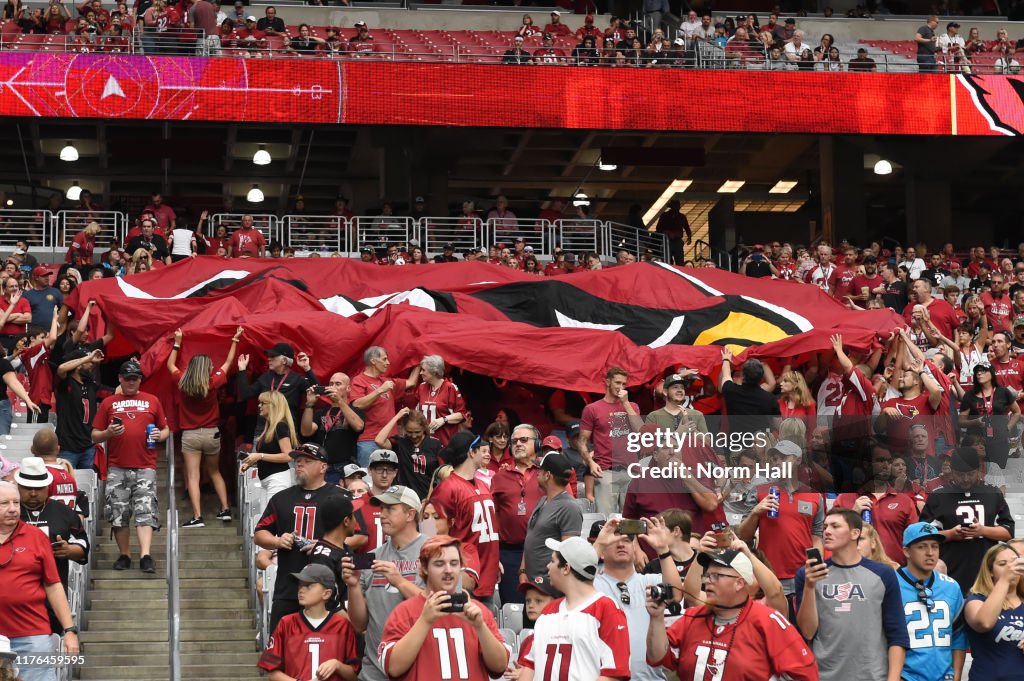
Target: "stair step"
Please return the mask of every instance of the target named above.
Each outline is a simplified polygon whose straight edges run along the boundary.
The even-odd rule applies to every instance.
[[[230,666],[249,665],[254,677],[257,673],[255,666],[259,656],[254,650],[249,652],[217,652],[195,653],[181,653],[182,667],[189,666],[204,667],[208,670],[215,668],[222,668]],[[155,661],[153,655],[137,654],[107,654],[90,652],[88,661],[90,667],[105,667],[122,666],[136,668],[139,663],[151,663]],[[198,678],[187,676],[183,674],[183,678]],[[163,673],[166,674],[166,660]]]
[[[117,644],[122,648],[130,644],[126,639],[129,630],[132,642],[162,642],[167,643],[168,635],[166,628],[162,631],[157,630],[131,631],[130,627],[127,631],[114,629],[107,631],[86,631],[82,632],[81,640],[83,644],[101,643],[106,642]]]
[[[216,576],[201,577],[197,575],[192,579],[181,579],[180,585],[183,591],[183,598],[186,590],[193,590],[200,588],[215,590],[232,589],[247,590],[247,585],[245,577],[235,578],[221,578]],[[135,580],[128,586],[122,580],[115,578],[111,579],[99,579],[93,580],[93,593],[98,596],[112,590],[123,591],[126,587],[134,590],[143,589],[150,590],[163,588],[167,586],[165,580]]]
[[[162,680],[168,678],[168,664],[165,660],[163,664],[149,666],[133,665],[123,666],[119,665],[109,666],[102,666],[91,664],[82,667],[79,678],[85,680],[112,679],[135,679]]]
[[[217,539],[239,535],[239,528],[237,524],[227,523],[216,519],[210,520],[204,518],[205,527],[201,528],[180,528],[179,535],[179,541],[180,545],[185,546],[202,539],[209,540]]]
[[[99,643],[110,642],[128,645],[127,641],[152,642],[168,641],[168,626],[166,613],[155,622],[121,622],[107,621],[97,622],[90,619],[87,630],[82,632],[82,641]],[[255,629],[251,612],[248,619],[228,622],[218,619],[207,619],[188,621],[183,618],[180,628],[182,639],[197,642],[255,640]]]
[[[257,643],[255,639],[255,630],[253,630],[251,639],[245,641],[233,640],[199,641],[185,642],[181,643],[181,652],[185,654],[202,653],[252,653],[257,652]],[[112,642],[91,642],[88,647],[88,652],[91,657],[98,654],[123,654],[127,648],[123,642],[110,641]],[[131,653],[151,655],[168,653],[168,644],[164,642],[133,642],[130,647]]]

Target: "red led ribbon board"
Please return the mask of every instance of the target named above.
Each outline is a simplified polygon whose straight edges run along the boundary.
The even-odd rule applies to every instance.
[[[0,115],[81,118],[508,127],[665,130],[722,132],[926,135],[1024,135],[1024,76],[980,76],[743,71],[393,63],[381,61],[356,61],[132,56],[126,55],[7,52],[0,54]]]

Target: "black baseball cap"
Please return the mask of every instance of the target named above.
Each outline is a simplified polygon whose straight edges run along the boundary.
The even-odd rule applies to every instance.
[[[271,358],[279,356],[284,356],[291,359],[294,359],[294,351],[291,345],[285,342],[281,342],[274,345],[274,346],[267,350],[267,356]]]
[[[460,431],[454,435],[440,453],[441,460],[446,463],[461,458],[463,454],[468,452],[475,443],[484,442],[480,437],[469,431]]]
[[[317,501],[317,511],[322,519],[324,529],[328,531],[335,528],[354,513],[353,499],[349,491],[339,488],[335,488],[338,493],[332,493]]]
[[[122,364],[119,370],[119,375],[123,377],[129,377],[136,376],[140,378],[144,376],[143,372],[139,363],[134,360],[128,360]]]
[[[581,432],[581,426],[579,421],[572,421],[565,425],[565,433],[568,438],[576,437]]]
[[[980,469],[980,460],[977,451],[970,447],[957,447],[954,451],[951,458],[951,466],[953,471],[962,472],[971,472]]]
[[[572,466],[566,455],[553,451],[545,455],[539,464],[539,468],[559,477],[568,477],[572,470]]]
[[[328,463],[328,457],[325,451],[318,445],[314,443],[305,443],[292,450],[289,454],[292,459],[296,459],[300,457],[307,457],[324,463]]]

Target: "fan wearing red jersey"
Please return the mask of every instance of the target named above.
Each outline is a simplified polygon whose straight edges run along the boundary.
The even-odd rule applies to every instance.
[[[869,437],[871,433],[871,417],[878,409],[878,403],[871,381],[865,377],[871,372],[868,367],[876,365],[880,355],[879,347],[863,365],[856,366],[844,351],[842,335],[836,334],[830,337],[836,359],[840,367],[842,377],[839,401],[833,422],[834,440],[859,440]]]
[[[932,432],[934,428],[932,417],[936,414],[943,399],[943,390],[919,358],[912,363],[904,366],[898,380],[899,397],[887,400],[881,404],[881,412],[875,423],[876,432],[887,434],[891,446],[898,452],[908,452],[908,430],[913,423],[926,423]],[[907,336],[905,331],[901,331],[901,339],[906,345],[912,343]]]
[[[355,681],[360,669],[355,632],[347,617],[340,613],[328,611],[327,605],[338,588],[333,572],[325,565],[309,564],[298,573],[290,575],[299,582],[298,599],[303,611],[286,615],[277,625],[258,663],[259,667],[269,672],[270,681],[312,680],[325,681]]]
[[[499,575],[499,534],[494,502],[488,487],[475,478],[476,472],[485,467],[485,458],[489,452],[489,443],[469,431],[456,433],[441,453],[442,461],[453,466],[453,472],[435,488],[430,500],[439,516],[448,522],[448,534],[462,542],[462,553],[468,577],[474,583],[470,589],[476,598],[486,600],[492,598]]]
[[[465,420],[466,405],[457,386],[451,381],[445,379],[445,362],[439,355],[427,355],[421,360],[420,365],[422,382],[417,386],[417,407],[426,417],[430,434],[445,445],[458,430],[457,425]]]
[[[49,362],[51,350],[57,339],[58,308],[54,306],[49,331],[39,326],[30,325],[27,330],[27,347],[19,351],[16,346],[14,354],[20,358],[29,378],[29,396],[40,409],[36,416],[36,423],[46,423],[53,403],[53,373]],[[32,423],[33,411],[28,411],[27,422]]]
[[[518,664],[522,668],[517,681],[606,681],[630,678],[630,648],[626,615],[610,597],[595,590],[593,583],[598,567],[598,558],[593,546],[582,537],[570,537],[562,542],[549,537],[544,544],[553,552],[547,567],[551,586],[566,595],[549,603],[535,622],[533,636],[525,642]]]
[[[664,602],[647,599],[646,606],[651,618],[647,638],[647,662],[674,671],[680,679],[727,681],[760,681],[778,678],[794,681],[819,681],[819,672],[815,658],[796,628],[778,611],[750,599],[746,587],[754,581],[752,562],[742,553],[731,549],[718,554],[702,554],[702,559],[708,563],[704,573],[705,605],[687,609],[681,618],[666,630]]]
[[[507,667],[509,654],[491,612],[475,599],[465,600],[465,593],[457,590],[463,563],[459,541],[450,535],[437,535],[423,544],[420,553],[420,575],[426,584],[427,592],[405,600],[392,612],[385,624],[379,649],[381,668],[393,679],[404,681],[484,681],[490,677],[499,677]]]

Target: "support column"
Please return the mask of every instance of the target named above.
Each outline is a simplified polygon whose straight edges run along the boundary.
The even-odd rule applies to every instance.
[[[732,195],[723,195],[708,213],[708,241],[713,253],[726,254],[735,247],[737,240],[735,223],[734,200]],[[719,267],[733,269],[728,261],[716,259],[716,263]]]
[[[866,232],[866,214],[864,206],[863,169],[863,150],[845,139],[833,136],[820,136],[819,141],[821,219],[822,234],[826,241],[832,243],[841,238],[850,238],[855,241]]]
[[[926,239],[933,248],[938,248],[945,243],[954,241],[953,232],[950,182],[945,180],[926,178],[907,172],[905,176],[906,220],[907,245],[914,244]]]

